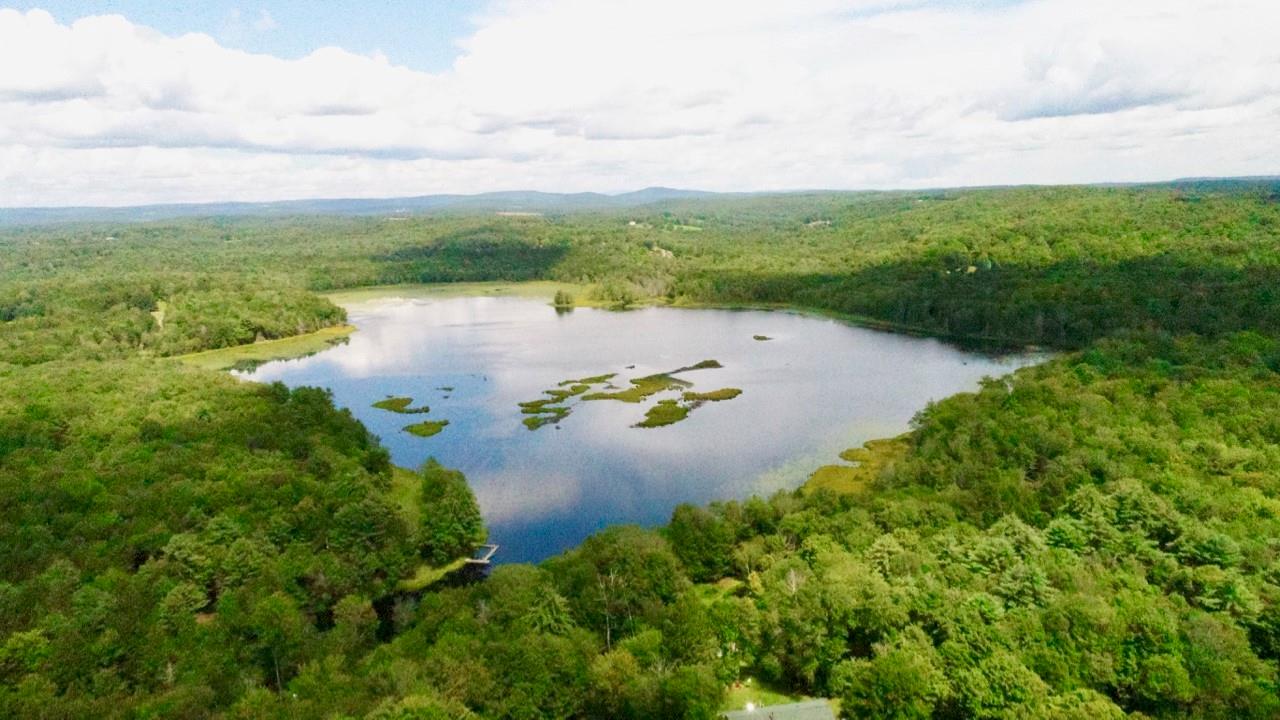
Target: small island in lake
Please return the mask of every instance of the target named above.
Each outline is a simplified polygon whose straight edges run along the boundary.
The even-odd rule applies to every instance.
[[[561,381],[556,388],[545,390],[546,398],[518,403],[521,412],[528,416],[521,421],[530,430],[536,430],[546,425],[559,422],[571,413],[571,406],[566,403],[574,399],[581,401],[613,400],[630,403],[642,403],[663,392],[681,392],[680,397],[659,400],[634,427],[651,428],[666,426],[681,421],[704,402],[730,400],[740,395],[742,391],[736,388],[724,388],[704,393],[692,392],[693,383],[674,375],[699,370],[723,368],[718,360],[710,359],[671,371],[629,379],[630,387],[620,388],[611,382],[617,373],[611,373]],[[587,392],[597,385],[602,387],[594,392]]]
[[[390,396],[385,399],[373,403],[372,407],[393,412],[404,414],[424,414],[429,412],[430,408],[425,405],[415,408],[410,406],[414,400],[410,397],[396,396]]]
[[[449,420],[429,420],[410,425],[404,427],[403,430],[417,436],[424,437],[430,437],[439,433],[449,424]]]

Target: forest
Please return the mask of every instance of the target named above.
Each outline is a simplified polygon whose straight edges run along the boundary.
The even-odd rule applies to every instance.
[[[0,228],[0,716],[20,718],[716,718],[728,694],[750,681],[787,696],[830,696],[846,718],[1273,718],[1280,712],[1280,181],[1255,180],[1118,187],[1038,187],[879,193],[813,193],[672,200],[635,208],[507,217],[471,211],[388,217],[209,218]],[[324,390],[249,383],[173,360],[181,354],[297,335],[346,322],[324,291],[388,284],[537,279],[576,283],[602,304],[800,308],[868,325],[985,346],[1052,348],[1054,359],[925,407],[875,476],[848,491],[806,490],[678,508],[663,528],[612,527],[541,565],[500,565],[483,581],[410,582],[465,555],[486,538],[478,509],[462,475],[436,464],[396,469],[377,440]]]

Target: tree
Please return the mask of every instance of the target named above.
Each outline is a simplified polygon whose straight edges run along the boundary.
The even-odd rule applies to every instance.
[[[726,523],[705,509],[686,504],[682,504],[676,507],[665,532],[674,552],[684,565],[691,579],[697,582],[707,582],[716,580],[728,574],[732,564],[735,537]]]
[[[937,654],[927,636],[918,627],[910,627],[891,642],[876,645],[874,658],[867,660],[857,659],[844,661],[835,667],[831,685],[841,700],[842,716],[852,719],[865,717],[910,719],[932,717],[935,709],[950,693],[949,685]]]
[[[418,532],[418,540],[422,556],[435,564],[443,564],[472,551],[476,545],[484,541],[486,534],[477,503],[462,473],[445,468],[433,458],[427,461],[419,471],[423,506]]]

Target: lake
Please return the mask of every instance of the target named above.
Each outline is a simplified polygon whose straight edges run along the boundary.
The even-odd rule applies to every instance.
[[[349,303],[350,322],[358,328],[347,343],[305,358],[270,362],[242,375],[256,380],[325,387],[388,446],[394,463],[412,469],[432,457],[467,474],[502,562],[537,561],[572,547],[600,528],[619,523],[662,524],[677,504],[736,499],[797,487],[820,465],[836,463],[838,452],[872,439],[899,435],[927,402],[976,388],[983,376],[998,376],[1041,359],[1035,355],[990,356],[963,351],[940,341],[876,331],[817,317],[787,312],[649,308],[621,312],[584,308],[558,313],[545,299],[522,297],[396,297]],[[682,372],[672,376],[693,385],[666,388],[638,403],[582,398],[631,388],[629,380],[687,367],[705,360],[715,360],[723,367]],[[551,389],[580,392],[565,403],[572,413],[564,418],[523,413],[519,403],[540,400]],[[692,408],[685,420],[661,427],[634,427],[658,401],[666,399],[666,408]],[[372,407],[389,396],[412,397],[412,406],[430,406],[426,414],[402,414]],[[700,403],[684,400],[684,392],[702,393],[724,388],[742,389],[735,399]],[[424,420],[448,420],[440,433],[424,438],[401,429]],[[585,390],[561,382],[615,373]],[[521,421],[531,417],[545,417],[548,423],[532,431]]]

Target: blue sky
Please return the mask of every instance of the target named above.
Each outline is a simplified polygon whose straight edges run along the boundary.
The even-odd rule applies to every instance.
[[[456,42],[472,30],[471,16],[484,7],[483,3],[460,0],[365,0],[278,0],[262,3],[230,2],[219,0],[196,2],[174,1],[48,0],[37,2],[0,3],[24,10],[41,7],[65,23],[90,15],[118,14],[172,36],[196,31],[210,35],[226,47],[296,59],[324,46],[339,46],[362,54],[382,53],[393,63],[432,73],[449,68],[458,53]]]
[[[619,192],[657,185],[731,191],[896,188],[1148,181],[1188,176],[1277,174],[1280,168],[1280,56],[1280,3],[1273,0],[616,0],[485,0],[481,2],[90,2],[0,2],[0,206],[97,205],[332,197],[384,197],[516,189]]]

